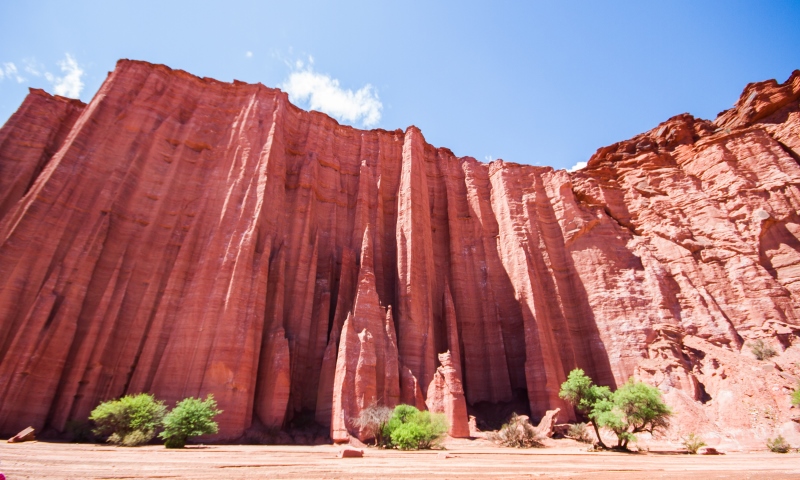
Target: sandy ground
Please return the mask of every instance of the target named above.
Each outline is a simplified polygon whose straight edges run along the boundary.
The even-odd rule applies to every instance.
[[[672,452],[628,454],[610,452],[590,453],[583,444],[565,440],[544,449],[521,450],[493,447],[483,443],[462,442],[448,445],[446,453],[451,458],[442,458],[438,451],[408,452],[367,449],[363,458],[338,459],[337,454],[341,447],[331,445],[315,446],[265,446],[231,445],[194,446],[181,450],[168,450],[161,446],[126,448],[102,445],[35,442],[16,444],[0,443],[0,470],[10,479],[89,479],[168,478],[210,479],[301,478],[373,478],[384,479],[407,478],[421,479],[434,478],[582,478],[600,479],[665,478],[699,479],[722,478],[800,478],[800,453],[776,454],[768,452],[732,452],[722,456],[693,456]]]

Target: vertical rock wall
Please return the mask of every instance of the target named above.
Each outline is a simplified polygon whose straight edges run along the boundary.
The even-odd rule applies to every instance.
[[[339,440],[363,435],[350,420],[371,403],[431,405],[459,418],[478,406],[524,401],[535,418],[556,407],[573,416],[556,392],[570,370],[579,366],[600,383],[613,386],[634,375],[658,385],[670,400],[713,428],[756,429],[725,416],[722,397],[775,407],[775,430],[792,415],[783,397],[798,372],[800,318],[800,73],[783,83],[749,84],[738,104],[711,123],[682,114],[635,138],[599,150],[585,169],[574,173],[497,161],[487,165],[426,143],[419,129],[363,131],[340,125],[324,114],[299,110],[278,90],[239,82],[225,83],[142,62],[122,60],[88,106],[34,90],[0,132],[0,433],[13,433],[26,426],[64,431],[68,419],[84,419],[100,401],[145,390],[172,403],[186,396],[215,395],[222,409],[219,438],[235,439],[253,425],[281,426],[297,415],[311,415]],[[746,344],[761,337],[780,352],[764,387],[741,392],[728,372],[753,362]],[[440,369],[438,354],[451,353]],[[453,421],[458,436],[465,424]]]

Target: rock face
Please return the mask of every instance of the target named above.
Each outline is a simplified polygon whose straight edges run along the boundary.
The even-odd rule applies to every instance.
[[[555,429],[556,424],[558,420],[558,416],[560,409],[556,409],[547,411],[544,416],[539,423],[535,428],[536,433],[538,437],[545,438],[550,438],[554,435]]]
[[[637,137],[599,150],[577,173],[498,161],[487,164],[427,144],[418,129],[363,131],[344,126],[323,114],[298,110],[281,91],[239,82],[225,83],[138,61],[121,60],[88,106],[34,90],[0,131],[0,433],[10,435],[27,426],[61,433],[69,419],[83,420],[100,401],[146,390],[171,403],[184,397],[214,394],[222,410],[219,439],[235,439],[254,423],[278,427],[298,415],[309,415],[330,428],[334,440],[360,436],[351,419],[370,403],[435,405],[452,415],[453,434],[460,435],[474,406],[524,401],[535,420],[560,407],[562,418],[575,415],[556,395],[569,370],[580,367],[599,383],[614,387],[633,375],[657,385],[681,414],[673,431],[676,436],[691,430],[746,438],[797,434],[787,394],[800,376],[800,71],[783,84],[771,81],[748,85],[739,102],[712,122],[682,114]],[[748,345],[761,338],[779,354],[763,363],[753,358]],[[437,355],[449,351],[451,358],[438,369]]]
[[[454,366],[450,351],[438,355],[441,365],[437,370],[431,383],[428,388],[428,397],[426,403],[428,410],[435,413],[444,413],[449,426],[448,435],[455,438],[470,438],[470,431],[468,421],[467,408],[460,373]]]
[[[351,431],[361,441],[367,440],[369,433],[352,425],[352,421],[367,407],[378,404],[393,407],[399,403],[400,387],[398,356],[392,312],[380,306],[376,288],[372,256],[373,247],[369,227],[364,230],[362,245],[357,292],[352,314],[347,317],[341,331],[332,393],[333,397],[331,428],[331,437],[337,444],[349,441]],[[318,409],[316,417],[325,418]],[[319,405],[323,410],[327,414],[327,407]]]

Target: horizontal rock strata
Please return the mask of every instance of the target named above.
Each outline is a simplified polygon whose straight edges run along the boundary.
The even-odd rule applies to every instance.
[[[0,433],[10,435],[27,426],[63,433],[69,420],[83,420],[99,402],[129,393],[148,391],[172,404],[183,397],[214,394],[221,409],[219,439],[236,439],[255,426],[279,427],[304,414],[327,426],[337,442],[366,435],[351,421],[368,405],[406,403],[447,412],[453,435],[468,436],[467,411],[480,406],[526,402],[533,419],[559,407],[564,421],[575,414],[557,395],[570,369],[582,367],[596,382],[614,387],[633,375],[657,385],[681,412],[680,425],[720,432],[741,431],[756,436],[792,430],[787,392],[800,376],[800,111],[800,72],[783,84],[772,81],[748,85],[738,103],[713,122],[680,115],[637,137],[599,150],[583,169],[574,173],[501,161],[485,164],[427,144],[419,129],[365,131],[343,126],[324,114],[297,109],[282,91],[240,82],[225,83],[138,61],[121,60],[88,106],[34,90],[0,131]],[[768,362],[755,361],[748,346],[760,338],[779,354]],[[769,420],[752,420],[752,410],[770,409]]]

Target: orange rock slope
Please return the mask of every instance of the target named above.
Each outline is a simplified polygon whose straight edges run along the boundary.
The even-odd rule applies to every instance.
[[[446,413],[454,436],[468,436],[467,414],[516,403],[528,406],[534,419],[560,407],[563,422],[574,414],[556,395],[569,370],[580,366],[599,383],[615,386],[634,375],[658,386],[678,412],[674,435],[692,430],[736,438],[798,433],[787,394],[800,374],[800,105],[800,71],[782,85],[772,81],[748,85],[736,106],[711,123],[682,114],[633,139],[598,150],[584,169],[575,173],[500,161],[485,164],[427,144],[418,129],[361,131],[338,123],[324,114],[297,109],[282,91],[238,82],[226,83],[143,62],[121,60],[88,106],[34,89],[0,132],[0,433],[12,434],[27,426],[61,432],[70,420],[83,420],[100,401],[144,390],[170,402],[213,392],[222,410],[219,439],[236,439],[252,428],[281,426],[303,415],[329,427],[334,441],[366,436],[351,420],[368,405],[406,403]],[[765,363],[754,359],[747,344],[761,338],[779,354]]]

